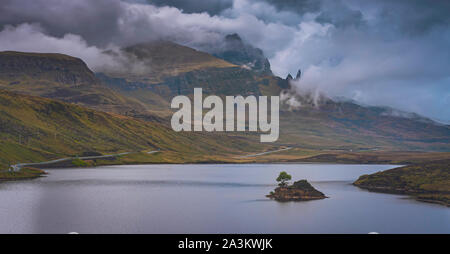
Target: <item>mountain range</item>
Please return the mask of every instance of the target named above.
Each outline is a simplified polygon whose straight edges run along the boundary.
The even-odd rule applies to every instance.
[[[171,160],[158,158],[159,162],[212,161],[222,161],[237,154],[266,151],[288,146],[296,149],[289,152],[292,158],[304,156],[306,151],[314,155],[326,152],[365,153],[410,151],[431,152],[450,152],[450,126],[441,124],[415,114],[400,114],[393,108],[363,106],[350,100],[334,99],[322,96],[317,100],[306,94],[299,95],[292,90],[290,84],[292,77],[282,78],[275,76],[270,69],[270,64],[262,51],[244,43],[237,34],[224,37],[224,47],[219,51],[207,53],[168,41],[156,41],[134,45],[121,49],[128,61],[140,64],[139,70],[114,70],[95,73],[80,59],[62,54],[14,52],[0,52],[0,133],[1,137],[0,164],[4,165],[15,161],[38,161],[90,151],[103,153],[123,151],[139,151],[147,149],[163,149],[173,155]],[[171,114],[170,101],[176,95],[192,96],[194,87],[202,87],[204,94],[224,95],[288,95],[290,102],[295,101],[297,105],[284,101],[280,114],[280,140],[274,144],[259,144],[257,135],[249,133],[177,133],[170,130],[169,123]],[[295,79],[302,78],[300,70]],[[111,51],[104,54],[116,54]]]
[[[147,79],[153,76],[153,69],[149,66],[149,72],[143,72],[138,75],[123,75],[119,77],[113,73],[98,73],[97,76],[109,87],[118,93],[137,100],[146,106],[146,108],[161,117],[168,117],[173,112],[169,110],[170,99],[179,94],[192,96],[194,87],[202,87],[205,94],[212,94],[221,96],[230,95],[272,95],[289,94],[290,100],[294,99],[300,106],[294,107],[286,101],[282,107],[282,111],[280,115],[281,133],[280,143],[287,145],[313,149],[360,150],[404,150],[427,151],[450,151],[450,127],[412,113],[399,114],[396,110],[385,107],[377,107],[363,106],[349,100],[333,99],[322,96],[317,100],[308,94],[299,95],[290,89],[290,80],[301,79],[301,72],[297,73],[296,78],[288,77],[284,79],[273,75],[271,71],[251,70],[246,67],[246,62],[251,60],[241,61],[242,57],[232,58],[230,54],[215,55],[224,59],[216,58],[216,62],[210,60],[212,56],[183,46],[178,46],[176,51],[172,51],[174,43],[161,41],[156,43],[140,44],[124,50],[128,52],[134,52],[133,57],[144,59],[148,62],[153,62],[160,68],[165,70],[163,75],[158,82],[153,82]],[[190,70],[180,71],[179,65],[184,62],[175,64],[160,55],[175,55],[180,59],[196,59]],[[250,50],[246,47],[235,47],[231,52],[241,49],[244,53]],[[234,66],[223,66],[223,60],[231,61]],[[160,53],[157,58],[146,52],[156,52]],[[252,61],[257,61],[264,58],[259,55]],[[235,41],[241,38],[233,36]],[[193,53],[199,56],[192,57]]]

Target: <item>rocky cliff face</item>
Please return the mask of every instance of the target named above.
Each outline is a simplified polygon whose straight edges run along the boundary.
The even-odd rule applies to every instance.
[[[289,186],[281,186],[277,188],[266,197],[268,197],[277,201],[285,202],[288,201],[300,201],[315,200],[327,198],[323,193],[317,190],[310,184],[305,180],[300,180]]]
[[[224,39],[223,45],[217,49],[212,50],[212,54],[217,57],[225,60],[231,63],[242,66],[253,71],[269,75],[272,75],[270,64],[268,60],[264,55],[263,51],[248,44],[244,43],[240,36],[237,34],[229,34]]]

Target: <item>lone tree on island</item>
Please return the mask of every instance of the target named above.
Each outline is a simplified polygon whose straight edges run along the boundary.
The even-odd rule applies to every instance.
[[[276,181],[279,182],[279,186],[282,187],[288,186],[287,185],[287,181],[291,180],[292,178],[292,176],[287,173],[288,172],[282,171],[277,178]]]

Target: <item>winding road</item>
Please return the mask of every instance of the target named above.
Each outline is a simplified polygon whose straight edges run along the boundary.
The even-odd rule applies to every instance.
[[[268,154],[284,151],[292,149],[292,147],[288,147],[286,148],[285,148],[273,151],[264,152],[250,155],[247,155],[236,157],[233,158],[243,158],[256,157]]]
[[[46,165],[76,159],[86,160],[95,159],[109,158],[114,157],[121,156],[129,154],[136,153],[137,152],[125,152],[123,153],[113,154],[107,155],[95,156],[73,157],[69,157],[42,162],[32,163],[20,163],[13,165],[11,165],[11,170],[15,172],[17,172],[21,170],[21,168],[28,166]],[[292,147],[288,147],[282,149],[254,154],[235,157],[233,158],[245,158],[256,157],[265,155],[278,152],[285,151],[292,149]],[[156,150],[153,150],[145,153],[150,154],[160,152],[160,149]]]
[[[30,166],[43,165],[53,164],[55,163],[76,159],[86,160],[93,159],[97,159],[114,157],[121,156],[129,154],[136,153],[137,152],[125,152],[123,153],[114,154],[108,155],[94,156],[74,157],[68,157],[49,161],[34,163],[19,163],[11,166],[12,171],[16,172],[21,170],[22,167]],[[152,151],[146,153],[148,154],[152,154],[161,151],[159,150],[160,149]]]

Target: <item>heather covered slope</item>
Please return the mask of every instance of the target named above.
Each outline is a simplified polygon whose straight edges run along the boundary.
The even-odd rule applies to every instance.
[[[73,104],[69,104],[49,99],[18,94],[6,91],[0,89],[0,168],[4,168],[9,163],[14,164],[18,162],[37,162],[64,157],[80,155],[85,152],[94,152],[106,154],[161,149],[161,154],[157,158],[157,162],[190,162],[210,160],[219,160],[219,158],[230,158],[248,150],[261,150],[265,147],[239,138],[220,136],[212,138],[205,134],[191,133],[177,133],[163,125],[115,114],[96,111]],[[152,163],[152,159],[139,157],[129,163],[144,161]]]
[[[352,102],[339,102],[331,100],[327,100],[316,106],[305,105],[295,109],[282,111],[280,118],[280,142],[285,143],[293,142],[300,147],[315,149],[325,149],[351,151],[433,151],[450,152],[450,126],[439,124],[425,118],[400,117],[390,114],[390,109],[379,107],[369,107],[361,106]]]

